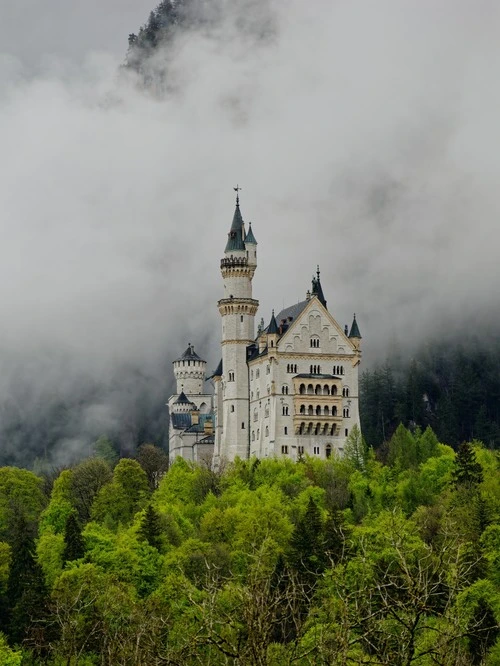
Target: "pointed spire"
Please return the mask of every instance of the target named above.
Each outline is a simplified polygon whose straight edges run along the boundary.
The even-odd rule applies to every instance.
[[[277,334],[280,332],[279,331],[275,316],[274,309],[273,309],[271,318],[270,323],[267,329],[267,334]]]
[[[249,225],[249,229],[247,234],[244,239],[245,245],[248,244],[257,244],[257,242],[253,233],[251,223],[250,221]]]
[[[237,192],[236,197],[236,206],[231,227],[228,236],[228,240],[226,245],[225,252],[245,250],[244,239],[244,225],[239,204],[239,192],[241,189],[238,185],[233,189]]]
[[[313,276],[312,283],[312,295],[317,295],[318,299],[326,309],[327,303],[325,298],[323,292],[320,280],[320,272],[318,264],[317,269],[316,277]]]
[[[349,338],[354,338],[361,339],[362,337],[360,333],[358,325],[356,319],[356,314],[354,313],[353,317],[353,321],[351,327],[350,333],[349,334]]]

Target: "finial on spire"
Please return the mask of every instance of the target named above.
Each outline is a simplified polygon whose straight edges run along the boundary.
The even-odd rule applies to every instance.
[[[320,276],[320,272],[319,265],[317,265],[317,278],[319,282]]]
[[[233,188],[236,192],[236,205],[239,206],[239,191],[243,190],[242,189],[237,183],[237,186]]]

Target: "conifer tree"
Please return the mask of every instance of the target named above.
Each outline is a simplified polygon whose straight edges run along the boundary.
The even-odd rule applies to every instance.
[[[139,532],[139,536],[146,541],[151,546],[160,550],[162,546],[162,528],[160,515],[155,510],[151,504],[149,504],[141,521]]]
[[[313,498],[310,497],[306,511],[303,517],[298,522],[295,528],[291,541],[292,555],[291,560],[301,579],[310,585],[313,586],[318,575],[324,571],[326,565],[324,535],[323,525],[320,512]]]
[[[69,515],[66,521],[64,536],[64,541],[65,545],[63,553],[63,563],[64,563],[82,558],[85,552],[85,543],[81,532],[81,528],[76,511],[72,511]]]
[[[480,484],[483,480],[483,473],[481,465],[477,461],[475,453],[470,442],[465,442],[460,445],[457,453],[455,463],[455,468],[453,472],[453,480],[456,488],[467,487],[471,488]]]

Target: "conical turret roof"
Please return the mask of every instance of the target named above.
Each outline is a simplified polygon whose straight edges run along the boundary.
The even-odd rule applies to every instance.
[[[275,334],[279,333],[277,322],[275,316],[274,311],[273,309],[271,318],[270,323],[267,328],[267,333],[270,334]]]
[[[348,337],[351,338],[357,338],[361,339],[362,337],[360,333],[358,325],[356,319],[356,315],[354,314],[350,332]]]
[[[192,401],[189,400],[183,391],[181,393],[174,403],[175,404],[193,404]]]
[[[247,234],[244,240],[246,245],[247,244],[257,244],[257,242],[254,235],[252,230],[251,223],[249,223],[249,229]]]
[[[194,350],[194,346],[190,344],[189,342],[188,347],[185,351],[180,357],[176,359],[176,361],[189,360],[191,360],[205,362],[203,359],[198,356]]]
[[[239,203],[239,197],[237,197],[236,206],[231,227],[228,236],[228,240],[226,245],[225,252],[245,250],[244,237],[244,224],[241,213]]]

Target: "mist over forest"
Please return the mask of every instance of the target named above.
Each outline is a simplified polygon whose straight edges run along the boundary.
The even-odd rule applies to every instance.
[[[233,212],[233,186],[240,182],[243,219],[252,221],[260,253],[253,294],[261,301],[258,318],[303,298],[318,263],[330,311],[342,326],[356,311],[363,338],[365,407],[360,403],[367,442],[379,447],[400,422],[433,426],[441,441],[454,446],[475,436],[499,446],[499,246],[498,139],[500,6],[493,2],[380,2],[375,4],[260,0],[164,2],[152,16],[150,2],[87,4],[72,15],[51,0],[42,9],[32,0],[21,30],[18,9],[9,6],[0,30],[0,189],[2,334],[0,338],[0,464],[63,466],[87,455],[98,436],[109,435],[124,456],[146,441],[166,444],[166,400],[173,387],[171,362],[191,341],[212,368],[219,362],[219,319],[216,304],[222,289],[218,267]],[[37,28],[51,15],[50,45]]]

